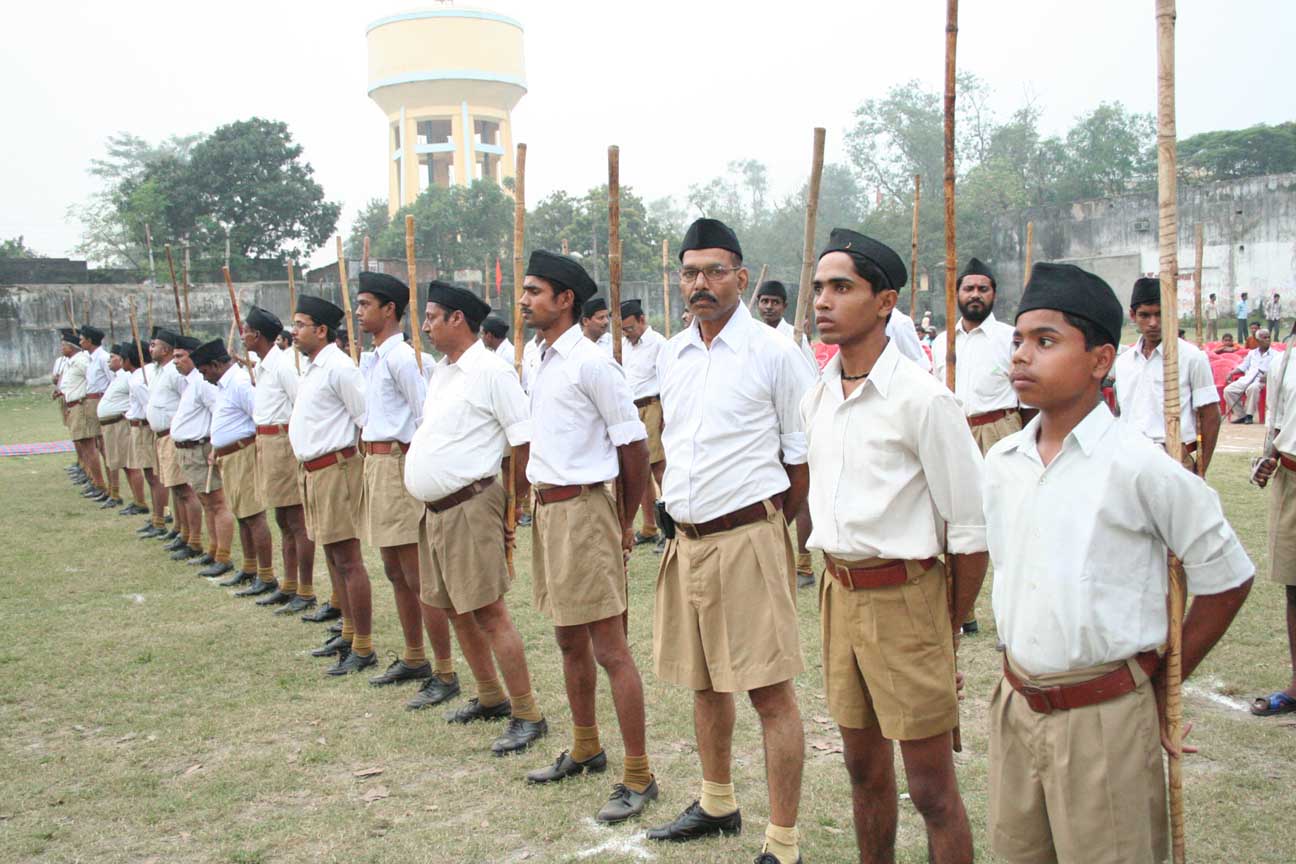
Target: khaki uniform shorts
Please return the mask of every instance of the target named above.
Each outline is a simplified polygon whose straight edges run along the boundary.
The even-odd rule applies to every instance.
[[[265,506],[274,508],[300,506],[302,502],[298,479],[301,469],[292,449],[291,443],[286,432],[274,435],[258,435],[256,442],[257,465],[261,499]]]
[[[209,494],[223,488],[220,467],[208,464],[208,458],[211,453],[210,442],[197,446],[182,448],[175,448],[179,465],[185,481],[197,494]]]
[[[100,433],[100,429],[97,416],[98,401],[84,399],[78,404],[68,408],[68,425],[70,438],[74,441],[96,438]]]
[[[440,513],[428,511],[420,527],[420,571],[421,599],[426,604],[457,613],[469,612],[486,606],[503,597],[511,585],[506,556],[503,529],[507,495],[501,484],[496,482],[463,503]]]
[[[696,690],[712,690],[725,693],[744,692],[790,680],[803,670],[795,598],[795,575],[793,550],[783,514],[767,503],[767,519],[695,540],[679,535],[667,545],[659,571],[655,600],[653,638],[654,668],[658,678]]]
[[[647,432],[647,442],[650,465],[665,461],[665,452],[661,437],[664,424],[662,405],[660,399],[638,409],[639,418],[645,425]]]
[[[304,509],[308,537],[318,544],[329,544],[358,538],[361,500],[364,486],[364,458],[359,452],[346,459],[338,453],[338,463],[310,473],[303,468],[299,475],[299,490]]]
[[[534,508],[532,559],[533,597],[536,608],[557,626],[576,626],[619,616],[627,609],[627,579],[622,553],[620,524],[616,514],[613,496],[606,485],[593,490],[586,489],[577,498],[546,505],[537,503]]]
[[[157,455],[161,478],[161,481],[165,487],[171,488],[185,485],[187,481],[181,467],[177,449],[169,434],[165,437],[156,438]]]
[[[157,444],[156,437],[151,428],[146,425],[137,427],[128,425],[130,437],[130,450],[128,458],[127,467],[133,469],[145,469],[156,470],[158,465]]]
[[[1020,412],[1014,408],[1004,417],[994,422],[970,428],[970,430],[983,456],[1000,440],[1022,429],[1022,424]]]
[[[363,538],[367,544],[379,548],[394,547],[419,543],[419,527],[426,509],[424,504],[409,493],[404,484],[404,455],[394,450],[388,454],[371,454],[364,457],[363,477],[364,481],[360,517]]]
[[[919,740],[949,731],[959,724],[954,661],[944,568],[939,562],[925,572],[919,562],[907,561],[908,582],[886,588],[849,590],[825,573],[820,588],[821,622],[824,684],[830,713],[838,725],[859,730],[878,726],[884,738],[901,741]]]
[[[227,505],[236,519],[244,519],[264,512],[266,508],[260,493],[259,467],[255,445],[245,447],[233,453],[217,459],[218,471],[222,477]]]
[[[107,425],[101,424],[101,429],[104,439],[104,455],[108,468],[112,470],[127,468],[130,449],[130,425],[124,418]]]
[[[1135,691],[1093,706],[1038,715],[1002,677],[994,691],[990,705],[988,826],[993,850],[1001,859],[1020,864],[1036,862],[1084,862],[1088,864],[1146,864],[1168,860],[1168,819],[1163,762],[1153,688],[1136,661],[1125,661],[1139,686]],[[1014,667],[1022,679],[1039,687],[1081,682],[1120,667],[1120,662],[1085,670],[1031,678]]]
[[[1279,465],[1269,482],[1268,521],[1268,551],[1271,580],[1284,586],[1296,586],[1296,474]]]

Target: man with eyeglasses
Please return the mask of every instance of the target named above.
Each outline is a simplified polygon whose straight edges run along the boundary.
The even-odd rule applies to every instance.
[[[581,326],[583,335],[601,348],[608,356],[612,356],[612,339],[609,330],[611,321],[607,300],[601,296],[595,296],[583,303],[581,311]]]
[[[721,222],[703,217],[689,227],[681,247],[680,291],[696,323],[670,341],[657,360],[664,418],[663,442],[667,461],[663,484],[669,540],[658,576],[654,621],[654,665],[658,677],[694,690],[694,718],[703,777],[701,796],[672,822],[647,833],[650,839],[680,841],[741,832],[741,819],[732,781],[730,758],[735,717],[734,694],[746,691],[761,721],[771,816],[757,864],[793,864],[799,860],[797,822],[805,742],[792,678],[803,670],[796,610],[793,550],[784,513],[797,513],[807,495],[806,442],[797,405],[815,379],[795,344],[752,317],[742,299],[749,278],[735,232]]]

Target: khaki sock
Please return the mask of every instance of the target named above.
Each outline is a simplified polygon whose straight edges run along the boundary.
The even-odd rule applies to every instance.
[[[653,776],[649,768],[649,761],[647,756],[626,756],[623,761],[623,784],[633,791],[640,793],[646,790],[653,780]]]
[[[109,487],[109,493],[112,498],[118,498],[120,493],[120,487],[118,481],[113,481]]]
[[[340,608],[337,595],[335,591],[331,591],[328,604],[336,608]]]
[[[256,559],[244,556],[242,563],[241,572],[252,573],[260,572]],[[226,559],[227,560],[232,560],[232,554]]]
[[[436,675],[444,681],[449,682],[455,677],[453,658],[434,658],[434,671]]]
[[[256,577],[263,582],[270,583],[275,582],[275,572],[273,567],[262,568],[256,567],[255,569]],[[229,560],[227,552],[227,556],[225,560]]]
[[[201,553],[205,552],[202,545],[200,538],[194,538],[189,540],[188,544],[189,548],[196,552]]]
[[[152,526],[156,528],[165,528],[165,524],[164,515],[160,513],[154,512],[151,521]]]
[[[284,580],[280,581],[280,590],[286,594],[297,594],[298,585],[294,576],[286,575]],[[274,568],[268,568],[271,578],[274,578]]]
[[[416,645],[406,645],[401,659],[409,666],[419,666],[423,665],[427,662],[426,651],[422,641]]]
[[[543,717],[533,692],[529,691],[524,694],[512,697],[512,716],[519,719],[538,723]]]
[[[373,653],[372,634],[360,634],[356,633],[352,642],[352,651],[359,655],[368,655]]]
[[[507,699],[498,679],[493,678],[488,680],[476,680],[477,697],[481,707],[493,707],[501,704]]]
[[[215,542],[212,542],[204,551],[208,554],[215,558],[218,551]]]
[[[778,826],[771,822],[767,826],[765,833],[765,843],[763,851],[772,854],[779,860],[780,864],[795,864],[799,859],[799,837],[797,828]]]
[[[573,760],[579,762],[586,761],[602,751],[597,725],[586,727],[573,725],[573,735],[574,743],[570,755]]]
[[[313,598],[316,596],[314,591],[313,584],[299,583],[296,592],[300,597],[307,598]]]
[[[230,563],[232,558],[230,552],[227,548],[223,549],[217,546],[213,555],[216,561],[220,563]],[[256,572],[255,570],[246,572]]]
[[[797,553],[795,568],[797,572],[802,573],[812,572],[812,560],[811,553],[808,552],[804,553]]]
[[[701,809],[709,815],[715,817],[722,817],[733,813],[738,810],[733,783],[719,783],[703,779],[702,784],[702,790],[700,800]]]
[[[343,616],[342,625],[341,636],[343,640],[352,643],[355,635],[354,626],[350,618]]]

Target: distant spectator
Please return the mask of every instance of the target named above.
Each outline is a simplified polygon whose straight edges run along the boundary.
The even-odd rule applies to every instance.
[[[1222,338],[1220,346],[1213,350],[1215,354],[1227,354],[1236,353],[1241,350],[1235,341],[1232,333],[1225,333]]]
[[[1210,293],[1208,302],[1205,307],[1206,331],[1206,335],[1207,341],[1216,341],[1218,337],[1217,332],[1218,315],[1219,311],[1215,293]]]
[[[1240,342],[1247,338],[1247,320],[1249,316],[1249,310],[1248,295],[1245,291],[1241,292],[1236,304],[1235,314],[1237,321],[1237,340]]]
[[[1270,332],[1260,328],[1256,333],[1258,347],[1248,353],[1247,357],[1231,372],[1223,394],[1231,422],[1249,424],[1257,412],[1260,395],[1266,383],[1266,378],[1274,352],[1270,350]]]
[[[1281,300],[1279,292],[1275,292],[1272,296],[1272,298],[1264,303],[1264,312],[1268,329],[1273,336],[1279,336],[1280,332],[1279,328],[1281,317]]]
[[[1257,335],[1261,325],[1257,322],[1253,322],[1249,324],[1249,334],[1245,340],[1244,347],[1248,350],[1255,350],[1259,345],[1259,341]]]

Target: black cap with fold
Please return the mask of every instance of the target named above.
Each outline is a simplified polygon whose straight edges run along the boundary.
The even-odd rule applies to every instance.
[[[867,260],[880,269],[890,284],[882,286],[874,286],[874,290],[891,289],[898,290],[907,283],[907,271],[903,262],[897,253],[883,243],[853,230],[842,228],[835,228],[831,231],[828,243],[820,253],[819,258],[834,252],[842,252],[855,259]]]
[[[687,230],[682,242],[679,257],[682,262],[685,251],[716,248],[727,250],[736,255],[741,263],[743,257],[741,247],[734,231],[724,223],[719,220],[704,217],[694,221]]]
[[[571,290],[574,294],[576,303],[581,304],[597,293],[598,287],[579,262],[568,256],[560,255],[541,250],[535,250],[530,257],[526,275],[539,277],[564,289]]]
[[[1071,264],[1038,263],[1033,267],[1017,312],[1017,318],[1027,312],[1037,310],[1052,310],[1080,317],[1094,324],[1112,345],[1118,346],[1125,317],[1125,312],[1111,287],[1099,277]]]

